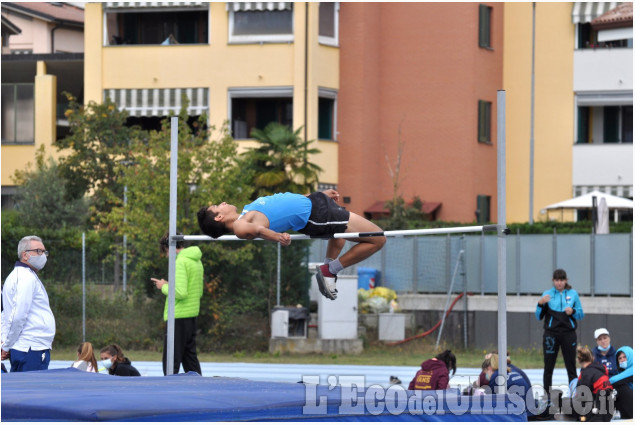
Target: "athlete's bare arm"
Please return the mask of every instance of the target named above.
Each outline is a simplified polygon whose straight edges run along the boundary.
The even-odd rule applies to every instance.
[[[260,238],[282,244],[283,246],[287,246],[291,243],[291,239],[289,233],[279,233],[272,230],[260,223],[258,223],[259,220],[253,220],[257,222],[251,222],[248,217],[244,217],[243,219],[237,220],[233,223],[233,232],[238,238],[250,240],[256,238]]]

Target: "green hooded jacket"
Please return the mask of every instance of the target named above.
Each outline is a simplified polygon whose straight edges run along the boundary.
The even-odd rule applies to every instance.
[[[175,318],[189,318],[198,316],[200,309],[200,299],[203,293],[203,266],[201,261],[202,253],[198,246],[192,246],[181,250],[176,257],[175,314]],[[166,296],[166,301],[164,311],[164,320],[167,321],[168,315],[168,294],[170,282],[161,288],[162,293]]]

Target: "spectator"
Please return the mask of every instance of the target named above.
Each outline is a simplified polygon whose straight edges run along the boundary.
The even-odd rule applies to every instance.
[[[612,376],[618,373],[617,369],[616,354],[616,349],[611,344],[610,336],[608,330],[604,328],[595,329],[594,335],[597,345],[592,351],[595,362],[602,364],[607,368],[609,376]]]
[[[615,405],[616,409],[620,411],[620,415],[621,419],[633,419],[633,351],[631,347],[623,346],[617,350],[616,355],[618,366],[618,373],[610,378],[611,383],[617,392],[617,396]]]
[[[582,319],[584,315],[578,294],[568,283],[566,272],[562,269],[556,269],[553,274],[553,287],[543,293],[537,304],[535,315],[538,320],[544,320],[543,348],[544,360],[544,365],[543,383],[545,391],[549,392],[552,384],[552,377],[559,350],[561,347],[569,382],[576,378],[576,353],[577,337],[576,332],[578,320]]]
[[[535,403],[530,385],[523,376],[527,375],[523,372],[521,373],[511,369],[508,364],[506,386],[508,393],[513,393],[519,396],[527,403]],[[490,357],[485,360],[482,367],[486,375],[485,377],[488,381],[488,386],[492,393],[496,393],[496,386],[500,383],[496,381],[499,374],[499,358],[498,354],[491,354]],[[533,415],[528,408],[527,413],[528,418]]]
[[[200,302],[203,292],[203,265],[201,261],[202,253],[198,246],[185,248],[183,242],[176,242],[175,305],[174,354],[173,373],[178,374],[182,362],[185,373],[192,371],[202,375],[196,349],[197,318],[200,310]],[[169,288],[168,282],[162,279],[151,278],[153,282],[166,298],[164,313],[164,321],[168,321],[168,301],[167,297]],[[161,256],[167,256],[169,247],[169,236],[167,232],[159,242]],[[163,355],[163,373],[167,376],[167,325],[166,328]]]
[[[112,344],[103,348],[100,353],[101,363],[104,368],[107,369],[110,375],[123,376],[141,376],[137,369],[132,366],[130,360],[124,356],[123,352],[117,344]]]
[[[456,371],[456,360],[455,356],[450,350],[446,350],[433,358],[425,361],[421,364],[421,368],[410,383],[408,389],[411,390],[443,390],[449,388],[449,371],[452,370],[452,376]]]
[[[511,370],[516,372],[520,374],[528,385],[531,386],[531,382],[529,378],[524,371],[511,363],[511,359],[508,352],[507,359],[507,365]],[[489,381],[486,377],[485,370],[484,367],[479,377],[477,381],[479,387],[485,386],[489,385]],[[489,359],[493,354],[498,354],[498,350],[494,350],[489,353],[485,355],[485,360]]]
[[[612,417],[613,413],[608,410],[610,403],[600,399],[609,397],[613,389],[610,383],[606,367],[598,363],[593,362],[593,356],[590,350],[585,347],[577,347],[577,360],[581,368],[574,397],[574,407],[581,406],[583,409],[576,412],[574,408],[573,417],[580,415],[580,419],[584,421],[609,421]],[[590,390],[593,396],[592,407],[587,405],[583,401]]]
[[[22,238],[18,244],[18,259],[13,270],[6,279],[2,292],[1,360],[10,359],[11,367],[11,372],[16,372],[48,369],[52,345],[56,330],[55,319],[50,307],[47,292],[37,273],[45,266],[49,254],[40,238],[36,236],[27,236]]]
[[[98,373],[98,368],[92,344],[89,342],[83,342],[78,346],[77,351],[77,360],[71,366],[83,371],[89,372],[93,372]]]

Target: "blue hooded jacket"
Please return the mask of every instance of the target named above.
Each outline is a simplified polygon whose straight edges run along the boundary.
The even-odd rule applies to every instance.
[[[618,367],[616,357],[617,350],[611,345],[608,350],[603,356],[601,351],[600,351],[598,346],[594,347],[592,351],[594,359],[594,361],[603,365],[607,368],[609,377],[618,374]]]
[[[566,332],[576,330],[577,326],[577,321],[583,318],[584,314],[578,294],[575,290],[570,288],[559,291],[553,287],[543,293],[542,296],[549,295],[551,299],[543,305],[537,305],[535,315],[538,320],[544,320],[544,329],[557,332]],[[573,308],[573,313],[570,317],[564,312],[567,307]]]
[[[619,373],[611,377],[610,380],[611,384],[623,383],[620,381],[628,382],[632,390],[633,384],[633,352],[632,348],[627,346],[623,346],[617,350],[616,359],[618,356],[619,352],[623,352],[626,356],[627,360],[627,366],[625,369],[619,368]]]

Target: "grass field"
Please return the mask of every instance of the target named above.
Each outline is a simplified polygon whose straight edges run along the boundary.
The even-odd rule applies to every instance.
[[[417,366],[424,360],[432,357],[443,349],[435,350],[433,346],[417,341],[391,347],[379,342],[370,344],[365,348],[363,353],[358,355],[346,354],[284,354],[261,352],[210,353],[199,351],[198,355],[200,362],[243,362],[285,364],[334,364],[369,365]],[[517,349],[510,352],[513,363],[521,368],[530,369],[542,368],[544,364],[541,350],[532,349],[528,350]],[[477,368],[481,366],[486,350],[467,350],[450,348],[455,352],[458,367]],[[161,361],[162,352],[125,350],[123,346],[126,357],[134,361]],[[74,348],[67,349],[54,349],[51,354],[52,360],[73,360],[77,357]],[[564,366],[561,355],[556,365],[557,369]],[[95,347],[98,352],[100,347]]]

